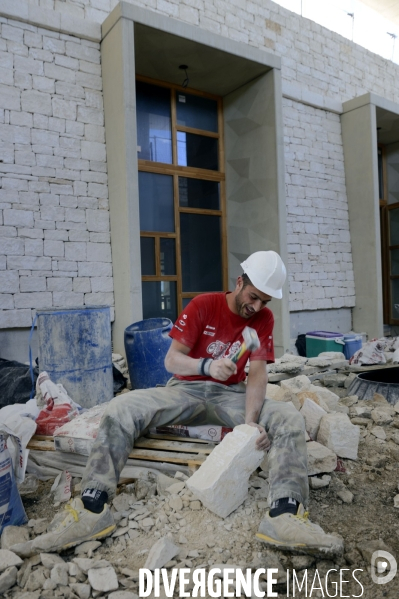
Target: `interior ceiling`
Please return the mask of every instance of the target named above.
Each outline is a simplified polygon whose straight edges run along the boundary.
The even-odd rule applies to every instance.
[[[376,113],[378,142],[380,143],[387,144],[394,143],[399,141],[399,115],[378,107],[376,107]]]
[[[371,8],[377,12],[382,16],[387,19],[399,26],[399,0],[361,0],[361,2]]]
[[[184,64],[188,66],[189,88],[212,93],[216,95],[224,96],[270,70],[266,65],[210,47],[188,39],[157,30],[141,24],[135,23],[135,53],[136,73],[141,75],[179,85],[183,83],[185,76],[184,70],[179,70],[179,65]]]

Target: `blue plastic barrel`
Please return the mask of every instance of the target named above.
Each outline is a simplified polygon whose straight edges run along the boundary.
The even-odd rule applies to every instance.
[[[166,371],[164,364],[164,359],[172,340],[168,335],[172,327],[172,322],[166,318],[150,318],[135,323],[129,326],[125,330],[124,341],[127,361],[130,378],[133,389],[140,389],[154,387],[157,385],[165,385],[168,380],[172,375]]]
[[[362,348],[362,335],[348,334],[344,336],[344,343],[345,341],[344,350],[345,357],[348,361],[352,357],[355,352]]]
[[[87,307],[67,309],[50,309],[37,311],[39,350],[39,371],[47,371],[52,381],[63,385],[71,398],[77,403],[86,408],[111,400],[113,395],[112,353],[110,313],[110,307]]]

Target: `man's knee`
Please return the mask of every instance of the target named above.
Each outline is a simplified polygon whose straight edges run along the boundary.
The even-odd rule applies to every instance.
[[[289,429],[299,431],[297,430],[305,431],[305,422],[303,417],[291,402],[280,402],[271,400],[267,400],[267,402],[273,402],[273,410],[270,409],[271,406],[266,406],[261,415],[260,423],[268,428],[270,425],[274,427],[282,427],[286,430]]]

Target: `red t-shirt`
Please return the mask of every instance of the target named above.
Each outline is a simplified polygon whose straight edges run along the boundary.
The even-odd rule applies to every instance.
[[[247,326],[254,328],[257,332],[261,345],[259,349],[254,352],[246,351],[237,363],[237,373],[222,383],[228,385],[237,384],[245,379],[245,373],[244,369],[248,359],[253,360],[263,360],[269,363],[274,361],[274,350],[272,333],[274,322],[273,313],[266,307],[261,310],[248,319],[233,313],[228,306],[225,293],[207,293],[195,297],[190,302],[177,320],[169,334],[174,339],[190,348],[189,356],[193,358],[211,358],[215,359],[229,358],[236,353],[243,343],[242,331]],[[174,375],[177,379],[186,380],[215,380],[210,377],[203,377],[199,375],[184,376],[180,375]]]

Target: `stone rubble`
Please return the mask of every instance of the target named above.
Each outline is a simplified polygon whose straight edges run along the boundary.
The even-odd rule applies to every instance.
[[[207,509],[185,474],[177,472],[174,478],[162,474],[156,482],[142,479],[125,486],[112,502],[112,509],[117,525],[116,533],[102,541],[89,541],[60,554],[35,554],[31,541],[49,526],[49,519],[35,516],[25,526],[4,528],[0,545],[0,595],[7,599],[139,599],[139,568],[197,568],[201,567],[242,568],[277,567],[279,584],[283,590],[287,568],[310,569],[316,567],[323,573],[334,567],[368,567],[370,548],[385,549],[383,541],[368,541],[361,547],[350,541],[340,564],[305,556],[287,555],[258,544],[253,536],[268,505],[269,481],[268,462],[266,453],[259,469],[248,478],[248,485],[239,484],[246,489],[242,503],[227,516],[219,517]],[[342,504],[342,510],[358,509],[359,489],[351,473],[355,466],[370,481],[378,480],[376,474],[391,471],[399,457],[399,404],[393,407],[381,396],[363,402],[356,396],[339,396],[337,392],[349,388],[341,376],[352,377],[345,369],[335,382],[330,371],[319,379],[302,374],[268,386],[268,397],[283,401],[290,401],[304,415],[307,432],[308,471],[312,502],[318,501],[321,509]],[[399,509],[398,481],[386,504]],[[358,449],[368,452],[362,459]],[[335,531],[333,522],[328,531]],[[260,585],[267,585],[264,576]],[[260,463],[256,459],[254,469]]]

